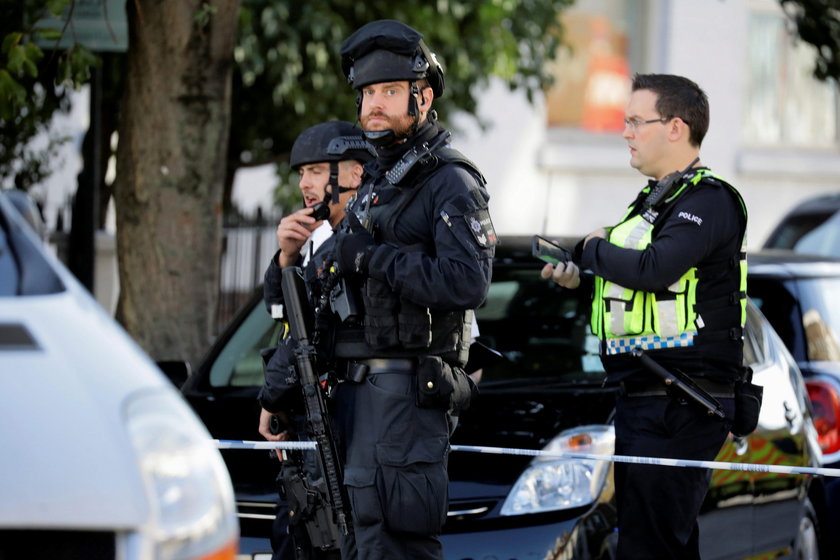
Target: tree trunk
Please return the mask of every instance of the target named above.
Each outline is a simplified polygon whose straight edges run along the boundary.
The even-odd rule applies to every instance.
[[[120,289],[117,318],[154,360],[199,360],[211,340],[213,319],[218,295],[221,236],[221,207],[230,119],[231,76],[239,0],[224,0],[211,3],[206,0],[134,0],[127,2],[129,29],[128,73],[121,109],[117,158],[117,175],[114,185]]]

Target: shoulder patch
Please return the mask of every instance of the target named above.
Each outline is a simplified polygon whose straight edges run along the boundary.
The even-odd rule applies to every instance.
[[[497,242],[497,237],[489,212],[485,207],[466,214],[462,217],[465,219],[468,228],[479,245],[484,248],[494,247]]]
[[[698,226],[702,226],[703,219],[700,217],[688,212],[682,211],[678,215],[679,218],[692,222],[696,223]]]

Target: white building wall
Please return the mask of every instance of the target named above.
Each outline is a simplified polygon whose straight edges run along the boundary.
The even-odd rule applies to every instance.
[[[701,153],[702,162],[738,187],[749,210],[748,242],[750,250],[759,248],[777,221],[797,202],[821,193],[837,191],[840,186],[840,150],[760,149],[744,145],[741,134],[745,101],[750,6],[761,5],[768,9],[779,9],[775,0],[653,0],[648,14],[651,33],[647,57],[651,68],[630,71],[673,73],[692,78],[708,93],[712,120]],[[479,115],[492,124],[483,133],[466,117],[456,118],[454,145],[475,161],[486,175],[491,196],[491,215],[500,234],[541,234],[582,236],[600,226],[614,224],[647,180],[629,166],[629,151],[620,135],[595,135],[575,130],[547,129],[544,103],[529,105],[521,94],[508,92],[504,86],[494,85],[481,95]]]

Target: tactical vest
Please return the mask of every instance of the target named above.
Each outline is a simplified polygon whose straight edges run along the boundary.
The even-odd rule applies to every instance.
[[[439,356],[448,363],[462,367],[466,364],[471,340],[472,310],[436,310],[421,306],[398,295],[385,283],[369,277],[361,287],[361,299],[364,303],[363,328],[342,325],[338,330],[335,346],[335,356],[341,358],[398,357],[429,355]],[[435,150],[431,159],[424,161],[410,177],[412,186],[402,186],[406,181],[400,181],[396,186],[380,178],[367,192],[367,196],[376,199],[377,203],[367,206],[364,196],[353,209],[363,224],[369,222],[375,225],[377,240],[407,251],[422,251],[434,257],[434,245],[431,237],[427,242],[408,246],[396,237],[395,226],[400,216],[441,167],[452,164],[462,165],[471,171],[484,184],[484,178],[474,164],[456,150],[447,147]],[[478,189],[472,188],[473,197],[486,207],[486,202]]]
[[[593,333],[603,340],[607,356],[629,352],[635,348],[656,349],[693,346],[698,335],[705,338],[733,338],[740,337],[746,316],[746,208],[740,194],[730,185],[706,169],[699,169],[690,177],[684,177],[676,192],[652,211],[638,213],[638,205],[634,205],[619,224],[611,229],[608,236],[608,242],[623,248],[642,250],[650,245],[656,219],[665,215],[678,198],[702,182],[724,184],[737,199],[745,217],[741,230],[741,248],[739,253],[724,261],[691,268],[667,289],[655,293],[630,289],[596,276],[592,309],[591,325]],[[736,267],[740,268],[736,286],[734,280],[725,292],[704,297],[704,301],[697,302],[697,288],[704,278],[721,277]],[[732,306],[738,306],[740,313],[731,313]]]

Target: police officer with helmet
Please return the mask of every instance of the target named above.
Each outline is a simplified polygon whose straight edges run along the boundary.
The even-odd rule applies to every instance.
[[[743,435],[756,427],[743,427],[736,412],[736,390],[751,373],[743,365],[743,328],[746,311],[746,206],[737,190],[699,162],[700,145],[710,124],[708,98],[695,82],[677,75],[650,74],[635,76],[625,118],[624,138],[630,148],[630,165],[652,179],[638,194],[617,226],[592,231],[576,248],[575,262],[544,266],[542,276],[570,289],[580,286],[580,269],[593,271],[592,331],[601,339],[601,357],[609,381],[622,383],[615,416],[617,455],[713,460],[730,434]],[[709,469],[618,463],[614,467],[618,520],[617,557],[624,559],[674,558],[699,559],[699,530],[697,518],[711,479]],[[669,375],[670,385],[663,383],[662,373]],[[679,384],[689,390],[674,390]]]
[[[353,535],[342,544],[343,558],[376,559],[443,558],[439,535],[447,514],[447,466],[451,413],[466,407],[475,388],[464,372],[471,338],[472,310],[483,302],[489,288],[496,236],[488,210],[484,178],[474,164],[449,145],[449,133],[440,126],[431,105],[444,91],[443,69],[415,29],[394,20],[381,20],[366,24],[350,36],[341,46],[342,68],[351,86],[358,91],[358,117],[367,140],[376,147],[377,157],[366,166],[367,178],[352,202],[335,238],[333,257],[335,272],[355,301],[354,312],[341,314],[332,334],[332,353],[341,382],[335,389],[336,418],[345,448],[344,480],[352,507]]]
[[[264,298],[268,311],[276,318],[280,319],[283,300],[281,281],[282,268],[289,266],[305,266],[323,251],[328,251],[333,230],[344,217],[344,209],[351,195],[360,186],[364,172],[363,164],[371,160],[375,153],[358,127],[346,121],[330,121],[307,128],[295,139],[290,156],[291,168],[299,173],[299,184],[305,207],[281,219],[276,233],[279,249],[272,258],[264,276]],[[271,536],[274,560],[337,558],[337,531],[330,523],[322,501],[296,499],[306,492],[300,488],[321,489],[323,483],[313,453],[291,452],[280,470],[288,501],[281,496]],[[307,432],[299,385],[289,379],[289,368],[293,361],[289,339],[284,339],[267,361],[263,386],[259,394],[261,409],[259,432],[268,440],[306,439]],[[296,514],[290,520],[289,508]],[[313,279],[316,273],[307,268]]]
[[[303,196],[305,207],[283,218],[276,232],[279,250],[271,262],[279,268],[296,264],[302,257],[306,262],[315,248],[310,241],[322,242],[344,216],[344,209],[351,195],[361,183],[364,163],[372,159],[375,152],[362,136],[362,131],[351,123],[343,121],[330,121],[307,128],[296,139],[290,154],[290,166],[299,173],[299,187]],[[280,290],[279,275],[266,278],[266,298],[273,298]],[[277,272],[276,268],[270,267],[267,273]]]

